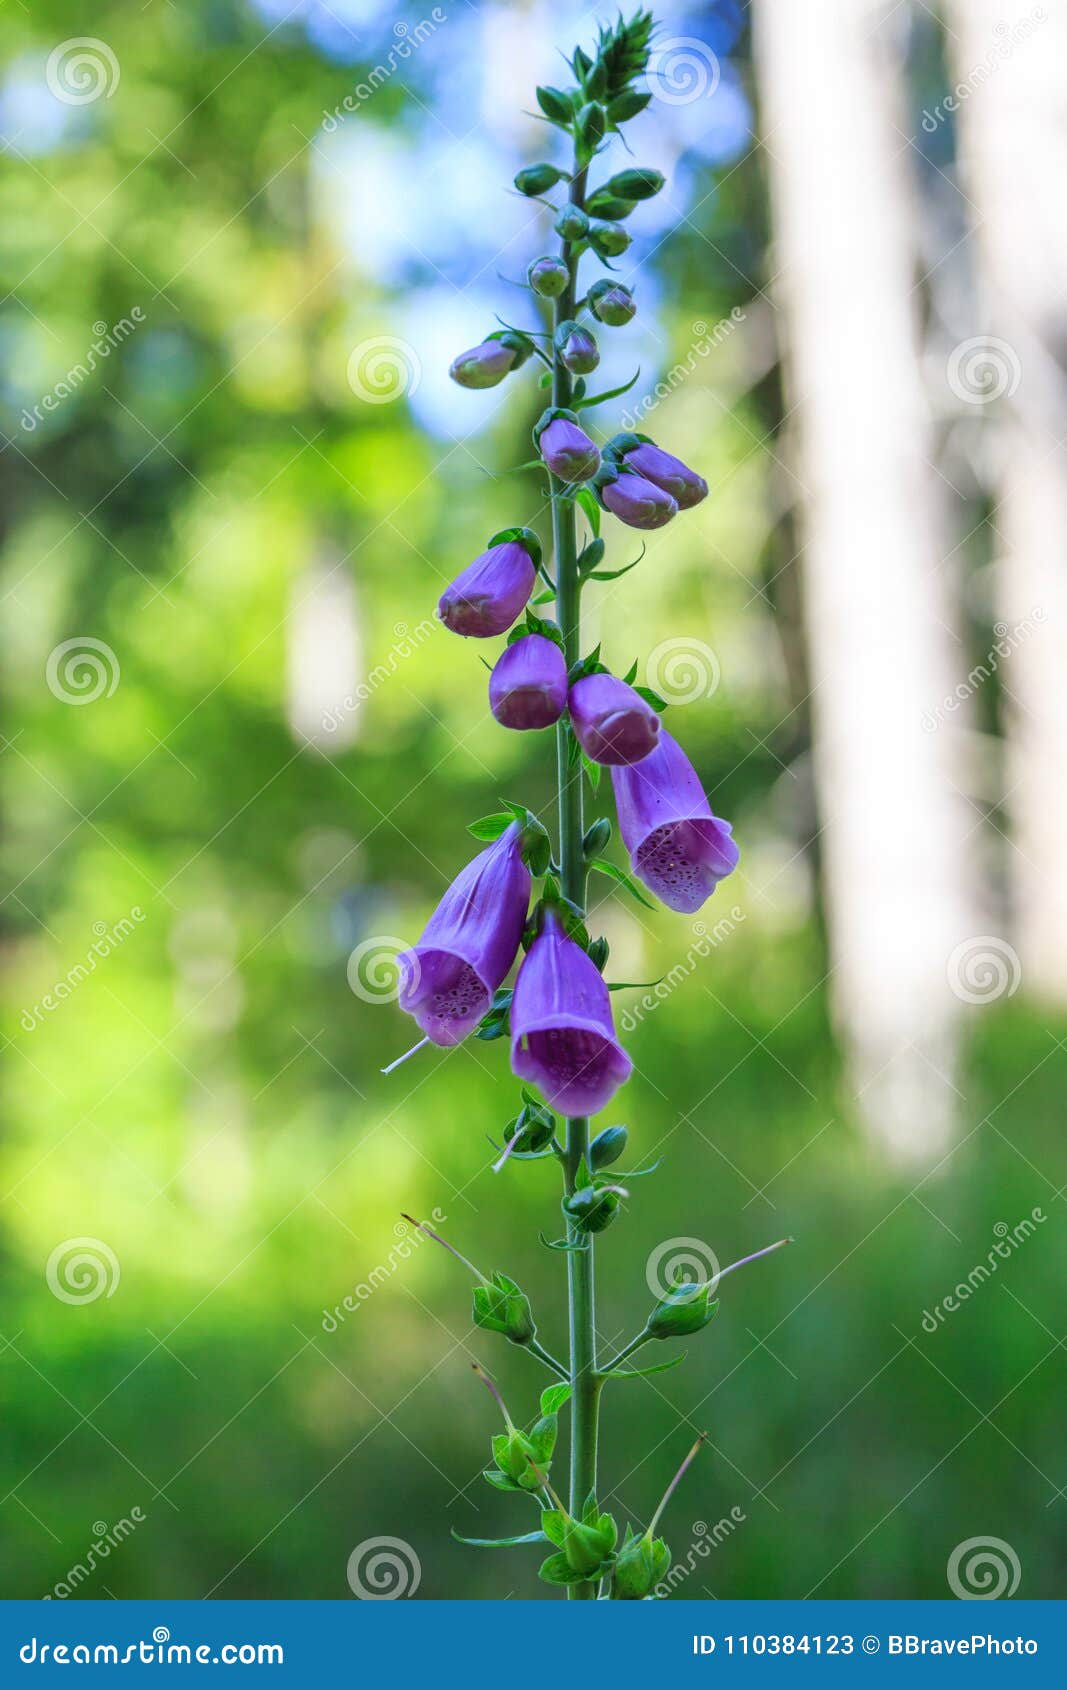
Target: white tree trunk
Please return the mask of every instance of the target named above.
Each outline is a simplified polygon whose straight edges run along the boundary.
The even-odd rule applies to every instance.
[[[959,679],[960,656],[954,655],[919,358],[913,287],[915,242],[906,159],[896,125],[900,68],[879,26],[890,7],[866,0],[757,0],[756,17],[763,128],[775,210],[775,287],[798,440],[806,622],[813,684],[814,748],[836,1017],[862,1115],[874,1136],[902,1156],[932,1156],[944,1147],[955,1119],[954,1063],[960,1003],[947,978],[950,957],[974,933],[968,836],[976,817],[957,793],[951,737],[922,725]]]
[[[1008,651],[1000,659],[1007,737],[1007,804],[1014,844],[1008,853],[1018,946],[1026,988],[1054,1001],[1067,1002],[1067,435],[1067,385],[1063,364],[1067,341],[1067,9],[1061,0],[1038,6],[1019,0],[951,0],[948,42],[958,115],[960,184],[971,202],[979,265],[980,330],[974,356],[986,358],[986,383],[967,394],[975,403],[985,400],[994,449],[985,456],[991,467],[997,561],[997,605]]]

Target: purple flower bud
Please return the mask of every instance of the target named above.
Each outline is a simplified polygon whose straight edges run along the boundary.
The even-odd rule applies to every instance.
[[[413,1016],[425,1036],[441,1046],[454,1046],[469,1034],[489,1008],[493,995],[509,971],[518,949],[527,912],[532,878],[522,858],[522,836],[519,824],[513,824],[463,869],[437,906],[417,944],[397,957],[401,978],[400,1007]]]
[[[589,295],[590,306],[597,319],[609,326],[621,326],[629,322],[635,314],[636,306],[633,296],[629,289],[620,284],[603,283],[595,284]]]
[[[563,651],[554,641],[541,635],[531,633],[508,646],[495,665],[489,681],[489,701],[494,718],[503,726],[518,730],[540,729],[549,726],[558,720],[567,703],[567,669]]]
[[[558,917],[551,909],[545,916],[543,929],[520,966],[511,1007],[511,1066],[516,1075],[536,1085],[550,1106],[568,1115],[582,1116],[600,1111],[629,1076],[633,1065],[616,1039],[607,985],[584,950],[564,933]]]
[[[561,349],[562,361],[571,373],[580,374],[587,374],[595,370],[600,361],[599,354],[594,338],[587,330],[577,327],[572,329],[566,338]]]
[[[479,345],[461,354],[453,361],[449,372],[452,379],[460,385],[469,389],[485,389],[497,385],[515,364],[517,352],[500,340],[486,340]]]
[[[536,577],[535,567],[528,551],[518,541],[507,541],[492,547],[477,558],[446,588],[439,601],[438,612],[440,618],[452,631],[464,636],[489,637],[505,632],[514,622],[530,598]]]
[[[591,478],[600,466],[600,452],[596,445],[578,424],[563,417],[555,417],[543,429],[538,439],[538,447],[550,471],[562,480],[571,483],[582,482]]]
[[[648,703],[627,683],[610,674],[595,673],[578,680],[570,689],[568,705],[572,725],[580,746],[590,760],[600,764],[615,766],[638,763],[655,750],[660,730],[659,718]]]
[[[557,298],[565,292],[569,279],[569,268],[561,259],[547,255],[535,259],[528,267],[527,278],[532,289],[540,296],[548,298]]]
[[[678,505],[671,495],[652,482],[636,474],[625,473],[603,487],[602,498],[604,506],[628,525],[640,529],[649,530],[661,527],[677,514]]]
[[[703,500],[708,494],[708,483],[680,459],[650,442],[642,442],[624,454],[624,461],[627,467],[671,495],[681,509],[691,508]]]
[[[680,747],[666,731],[661,731],[655,752],[634,767],[613,768],[612,776],[620,833],[630,855],[633,872],[655,896],[673,910],[688,914],[696,912],[739,861],[739,851],[731,836],[731,825],[714,817],[696,772]]]

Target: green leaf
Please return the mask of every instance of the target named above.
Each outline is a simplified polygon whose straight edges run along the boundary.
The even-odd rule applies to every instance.
[[[556,1585],[568,1585],[587,1582],[589,1575],[575,1572],[561,1551],[546,1558],[540,1567],[538,1576],[544,1581]]]
[[[549,603],[555,600],[556,596],[556,589],[553,587],[543,591],[530,601],[532,605],[536,606]]]
[[[652,1164],[644,1168],[627,1172],[613,1171],[612,1178],[616,1180],[632,1180],[655,1172],[662,1163],[664,1158],[660,1157]]]
[[[575,1241],[564,1239],[553,1241],[547,1240],[542,1231],[538,1233],[539,1239],[543,1246],[551,1250],[563,1252],[585,1251],[589,1246],[587,1240]]]
[[[585,1155],[580,1158],[574,1177],[574,1185],[577,1190],[591,1186],[593,1182],[589,1173]]]
[[[626,989],[651,989],[658,985],[667,976],[662,976],[650,982],[620,982],[608,983],[608,992]]]
[[[594,537],[598,538],[600,534],[600,508],[594,496],[588,487],[583,487],[578,490],[576,498],[590,524]]]
[[[573,409],[584,409],[623,395],[631,389],[640,377],[641,371],[639,366],[633,376],[627,382],[616,388],[592,395],[585,395],[581,399],[574,401]]]
[[[575,108],[571,96],[566,92],[550,86],[537,86],[536,91],[536,99],[544,115],[551,121],[562,126],[568,125],[573,117]]]
[[[668,703],[663,699],[652,689],[643,685],[637,685],[634,689],[654,710],[662,711],[668,709]]]
[[[604,1376],[611,1378],[638,1378],[664,1372],[678,1365],[686,1359],[687,1352],[682,1352],[676,1356],[665,1362],[655,1364],[642,1368],[624,1368],[608,1370]]]
[[[645,908],[654,910],[656,906],[644,893],[633,876],[605,859],[597,858],[589,862],[588,867],[608,877],[624,888]]]
[[[533,1543],[551,1541],[543,1530],[502,1538],[496,1540],[466,1537],[458,1533],[453,1526],[451,1533],[454,1540],[464,1545],[488,1549],[494,1549]]]
[[[593,570],[586,578],[590,580],[609,581],[617,579],[624,575],[638,565],[640,558],[620,569],[611,571]]]
[[[598,793],[602,775],[601,766],[590,759],[582,752],[581,761],[594,794]],[[596,866],[595,860],[589,866]]]
[[[565,1528],[565,1517],[562,1511],[557,1509],[542,1511],[542,1530],[545,1537],[548,1541],[561,1548],[564,1540]]]
[[[540,1410],[542,1415],[555,1414],[568,1401],[571,1395],[571,1385],[566,1383],[562,1383],[544,1388],[540,1398]]]
[[[490,1469],[482,1471],[482,1476],[492,1487],[502,1491],[513,1492],[519,1491],[528,1494],[518,1482],[511,1479],[505,1474],[495,1469]]]
[[[638,672],[638,661],[636,658],[623,679],[626,684],[632,684]],[[633,567],[632,565],[627,567]]]
[[[510,812],[500,812],[486,816],[468,825],[467,831],[481,841],[496,841],[516,819]]]

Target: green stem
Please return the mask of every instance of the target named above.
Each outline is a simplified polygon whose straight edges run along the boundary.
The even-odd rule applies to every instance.
[[[591,1237],[586,1238],[568,1221],[568,1238],[587,1247],[567,1253],[570,1345],[571,1421],[570,1512],[579,1519],[586,1496],[596,1488],[599,1391],[596,1357],[594,1255]],[[564,484],[552,476],[551,487],[558,625],[562,635],[568,667],[580,657],[580,582],[578,573],[575,505]],[[569,730],[562,722],[557,728],[557,744],[561,890],[578,908],[585,908],[585,868],[583,852],[582,771],[580,762],[570,758]],[[573,1193],[580,1162],[588,1155],[589,1127],[588,1118],[568,1118],[564,1162],[566,1192]],[[561,254],[569,269],[568,286],[555,305],[555,327],[574,316],[578,254],[564,241]],[[552,405],[567,408],[572,400],[572,379],[553,343]],[[570,183],[570,202],[580,208],[585,194],[586,171],[577,170]],[[567,1586],[570,1599],[596,1600],[594,1582]]]

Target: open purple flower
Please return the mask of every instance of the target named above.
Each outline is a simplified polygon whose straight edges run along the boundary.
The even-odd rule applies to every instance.
[[[452,1046],[466,1038],[490,1007],[493,994],[506,976],[517,953],[529,903],[531,877],[522,855],[522,833],[516,822],[463,869],[439,903],[417,944],[397,957],[401,980],[400,1007],[413,1016],[425,1036],[440,1046]]]
[[[678,505],[673,496],[639,474],[625,473],[604,485],[601,496],[605,507],[629,526],[647,530],[661,527],[677,514]]]
[[[620,833],[630,855],[633,872],[656,897],[680,913],[695,913],[736,865],[740,854],[731,837],[731,824],[714,817],[698,776],[685,754],[667,731],[661,731],[656,749],[638,765],[611,769]]]
[[[608,989],[593,962],[578,944],[566,936],[557,915],[549,909],[541,932],[520,966],[511,1007],[511,1065],[516,1075],[536,1085],[550,1106],[571,1116],[584,1116],[602,1109],[630,1074],[633,1064],[615,1036]]]
[[[660,729],[659,718],[648,703],[628,683],[608,673],[593,673],[580,679],[569,689],[568,706],[575,735],[582,749],[592,762],[613,766],[636,763],[647,757],[656,747]]]
[[[568,686],[566,662],[562,649],[552,640],[537,633],[521,637],[506,648],[493,669],[489,683],[489,698],[492,714],[502,726],[519,730],[541,729],[556,722],[566,706]]]
[[[528,549],[513,539],[491,547],[472,562],[441,595],[438,608],[440,619],[453,631],[463,636],[490,637],[507,631],[528,602],[536,579],[536,571]]]
[[[623,454],[623,460],[628,470],[635,472],[673,497],[680,509],[692,508],[708,495],[708,483],[681,460],[651,442],[642,441]]]
[[[591,478],[600,466],[600,452],[596,445],[576,422],[557,416],[546,425],[538,438],[538,447],[547,466],[554,475],[569,483],[582,482]]]
[[[499,339],[488,340],[457,356],[451,364],[449,374],[456,383],[469,389],[485,389],[499,384],[507,373],[515,366],[517,358],[516,350]]]

